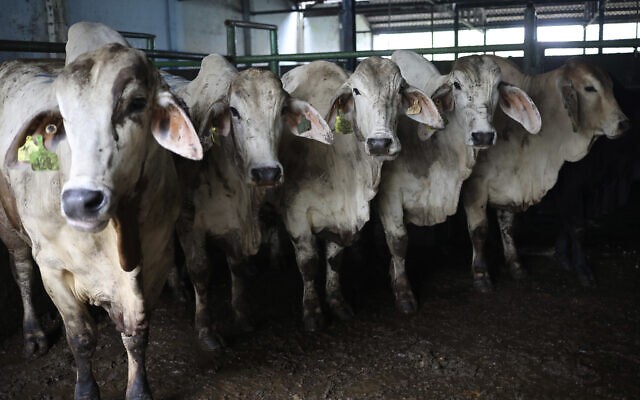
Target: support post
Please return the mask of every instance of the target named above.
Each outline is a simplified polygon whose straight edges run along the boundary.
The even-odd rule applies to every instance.
[[[453,6],[454,16],[453,26],[454,36],[454,47],[458,48],[458,42],[459,20],[459,11],[454,2]],[[454,60],[458,58],[458,52],[454,53]],[[432,28],[432,36],[433,34],[433,26]]]
[[[231,57],[235,57],[236,55],[236,49],[235,30],[235,26],[228,24],[226,25],[227,43],[227,55]],[[236,63],[232,61],[234,64]]]
[[[528,3],[524,13],[524,26],[525,30],[524,45],[524,69],[526,73],[533,74],[537,72],[538,67],[537,38],[537,21],[536,12],[533,3]]]
[[[278,50],[277,31],[275,30],[269,30],[270,45],[270,49],[271,55],[278,55]],[[270,69],[276,76],[280,76],[279,65],[279,61],[275,60],[269,62]]]
[[[252,49],[251,30],[248,28],[244,28],[243,33],[244,55],[252,55]],[[243,21],[250,22],[250,0],[242,0],[241,9],[242,9]],[[247,67],[251,67],[251,64],[248,64]]]
[[[355,0],[342,0],[342,9],[341,22],[342,26],[341,33],[341,50],[347,52],[352,52],[356,51],[356,33],[355,15],[356,17],[355,8]],[[347,70],[353,71],[355,68],[356,59],[349,59],[347,63]]]
[[[606,1],[602,0],[598,2],[598,14],[599,36],[599,41],[602,42],[603,40],[603,30],[605,15],[605,7]],[[598,54],[602,54],[602,47],[598,47]]]

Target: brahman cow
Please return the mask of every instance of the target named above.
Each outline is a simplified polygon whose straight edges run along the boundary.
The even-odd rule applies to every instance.
[[[0,164],[11,195],[2,202],[16,213],[8,216],[18,230],[22,227],[31,240],[33,257],[39,265],[44,286],[63,318],[67,339],[75,358],[77,374],[75,399],[98,399],[99,391],[91,369],[91,359],[96,343],[94,324],[86,308],[85,303],[105,307],[120,333],[128,355],[127,399],[151,399],[145,369],[145,349],[148,339],[149,313],[162,288],[173,259],[173,232],[180,208],[180,188],[171,155],[165,148],[190,159],[201,159],[202,151],[200,141],[186,114],[144,53],[119,43],[109,43],[87,53],[77,52],[77,58],[67,57],[65,67],[54,61],[12,61],[0,66]],[[85,50],[95,49],[100,43],[87,40],[87,32],[110,29],[104,26],[80,24],[69,29],[69,45],[87,43]]]
[[[417,135],[421,128],[413,121],[402,118],[397,133],[404,148],[403,152],[394,160],[384,164],[379,192],[375,202],[391,255],[390,275],[398,309],[404,313],[416,312],[417,305],[405,271],[405,259],[408,240],[406,224],[410,223],[420,226],[430,226],[444,221],[456,212],[462,183],[471,173],[479,150],[495,143],[496,133],[492,121],[497,104],[531,133],[537,133],[541,124],[538,110],[529,97],[520,89],[503,81],[498,65],[491,58],[484,56],[469,56],[456,60],[449,75],[440,75],[433,65],[422,56],[409,51],[396,51],[392,57],[408,83],[421,89],[439,105],[444,117],[448,121],[445,129],[436,133],[429,139]]]
[[[206,236],[210,235],[218,246],[225,251],[232,278],[232,304],[238,324],[246,330],[251,328],[243,292],[243,269],[250,257],[258,252],[262,239],[259,212],[268,190],[286,180],[282,166],[278,160],[278,149],[282,136],[291,133],[293,142],[304,142],[293,135],[309,138],[327,144],[333,141],[331,130],[320,114],[306,102],[292,97],[283,90],[281,80],[271,72],[252,68],[239,72],[221,56],[213,54],[204,59],[198,75],[191,83],[179,87],[175,90],[186,102],[191,112],[192,120],[203,135],[210,135],[212,149],[205,153],[204,163],[180,163],[178,168],[181,179],[186,185],[187,200],[177,226],[178,233],[186,258],[186,264],[196,293],[196,310],[195,325],[200,341],[206,349],[212,350],[223,344],[210,319],[211,311],[208,305],[210,278],[205,242]]]
[[[281,158],[287,178],[278,192],[274,205],[282,216],[285,227],[293,243],[298,266],[302,276],[304,289],[303,306],[305,327],[309,330],[318,329],[324,323],[321,307],[315,286],[320,257],[316,247],[316,238],[324,240],[327,273],[326,286],[326,299],[333,313],[340,319],[348,318],[352,314],[341,293],[338,274],[341,252],[353,239],[370,217],[369,203],[377,191],[383,161],[395,158],[401,147],[395,132],[401,114],[434,128],[444,128],[443,122],[433,101],[418,89],[408,85],[402,77],[396,64],[387,59],[372,57],[361,62],[350,77],[336,64],[319,61],[295,68],[283,76],[284,89],[294,96],[306,100],[324,114],[330,126],[335,126],[337,133],[332,147],[284,138],[282,142]]]
[[[496,114],[495,125],[499,133],[496,145],[480,154],[471,176],[465,183],[462,193],[468,228],[473,247],[472,269],[475,287],[482,292],[493,290],[484,253],[487,230],[486,205],[496,208],[506,262],[513,278],[523,278],[526,274],[519,260],[513,238],[512,226],[515,212],[524,211],[530,206],[539,202],[545,194],[556,182],[559,170],[565,161],[576,161],[585,156],[595,140],[602,135],[612,138],[619,137],[629,126],[629,121],[620,109],[613,95],[611,79],[601,70],[578,59],[571,59],[563,66],[550,72],[538,75],[525,75],[513,62],[497,57],[492,57],[501,69],[504,80],[517,85],[527,92],[538,106],[542,117],[542,127],[538,135],[530,136],[501,113]]]

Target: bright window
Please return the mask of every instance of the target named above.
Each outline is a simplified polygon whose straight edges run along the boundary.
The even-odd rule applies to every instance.
[[[506,57],[524,57],[524,51],[520,50],[517,50],[513,51],[498,51],[494,52],[495,56]]]
[[[438,31],[433,33],[433,41],[434,47],[453,47],[455,43],[455,36],[453,31]]]
[[[409,33],[387,34],[378,34],[373,36],[373,49],[376,50],[404,49],[423,48],[431,48],[431,32],[420,32],[418,33]]]
[[[476,30],[460,30],[458,34],[458,42],[459,46],[475,46],[484,44],[484,37],[483,32]]]
[[[455,55],[452,53],[445,53],[443,54],[434,54],[433,57],[433,61],[446,61],[453,60],[455,59]]]
[[[625,39],[636,38],[637,28],[637,23],[617,23],[615,24],[605,24],[603,28],[603,39],[606,40]]]
[[[595,24],[591,24],[593,25],[588,25],[586,29],[586,40],[598,40],[599,38],[599,25]]]
[[[486,34],[487,40],[487,44],[516,44],[524,42],[524,28],[519,27],[517,28],[511,28],[491,29],[487,30]]]
[[[583,49],[579,48],[551,48],[549,49],[545,49],[545,56],[551,56],[572,55],[579,55],[583,54]]]
[[[567,25],[565,26],[544,26],[538,27],[537,34],[537,38],[539,42],[547,42],[570,41],[583,41],[584,30],[581,25]]]

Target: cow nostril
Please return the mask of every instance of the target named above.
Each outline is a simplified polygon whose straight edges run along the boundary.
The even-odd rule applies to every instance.
[[[69,190],[65,190],[62,194],[62,203],[65,214],[69,217],[79,219],[96,217],[100,210],[103,209],[106,203],[106,197],[104,192],[98,190],[76,189],[71,189]]]
[[[388,153],[388,151],[392,143],[392,140],[387,138],[371,138],[366,140],[367,146],[369,150],[372,154],[384,154]]]
[[[618,125],[618,129],[622,132],[626,132],[631,126],[631,124],[629,120],[627,119],[620,121]]]
[[[259,168],[251,168],[251,176],[253,181],[258,184],[272,184],[278,181],[282,175],[281,167],[261,167]]]
[[[492,131],[487,132],[475,131],[477,132],[472,132],[472,136],[473,144],[477,146],[485,146],[492,145],[495,139],[496,132],[490,132]]]

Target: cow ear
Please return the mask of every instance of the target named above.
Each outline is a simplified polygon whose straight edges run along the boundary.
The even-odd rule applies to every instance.
[[[203,147],[203,152],[209,150],[216,141],[218,136],[228,136],[231,129],[231,117],[229,107],[227,101],[223,100],[219,100],[212,105],[207,112],[205,117],[200,126],[199,133]]]
[[[450,84],[446,83],[438,88],[431,96],[436,106],[441,114],[444,112],[450,112],[454,110],[455,104],[452,88]]]
[[[572,130],[577,133],[579,124],[578,122],[579,118],[579,105],[578,96],[576,91],[571,81],[563,76],[560,76],[556,82],[556,85],[561,95],[564,106],[572,123]]]
[[[538,109],[530,97],[521,89],[513,85],[507,83],[501,82],[499,86],[499,94],[500,92],[499,103],[501,108],[504,113],[522,125],[529,133],[536,134],[541,130],[541,117]]]
[[[404,113],[410,118],[429,127],[437,129],[444,129],[444,122],[433,100],[418,89],[412,86],[408,86],[402,90],[402,101]]]
[[[315,140],[329,145],[333,143],[333,135],[329,126],[315,108],[311,106],[308,102],[293,98],[288,98],[283,109],[283,121],[287,129],[295,135]]]
[[[151,130],[156,141],[163,147],[183,157],[194,160],[200,160],[203,156],[203,150],[198,136],[189,118],[172,94],[168,91],[160,91],[157,95],[152,113]]]
[[[25,163],[25,154],[26,156],[26,163],[28,163],[28,154],[29,150],[26,146],[28,141],[27,137],[32,137],[37,134],[42,134],[43,138],[43,145],[47,150],[51,151],[55,150],[59,142],[65,138],[65,131],[62,117],[58,108],[56,107],[51,109],[40,111],[29,119],[21,128],[11,143],[5,156],[5,166],[12,167]],[[32,143],[32,139],[28,139]]]
[[[329,112],[325,119],[328,123],[330,127],[334,127],[336,122],[336,117],[338,116],[339,112],[348,117],[348,116],[354,108],[354,101],[352,91],[350,87],[345,83],[340,88],[334,95],[330,103],[331,105]]]

